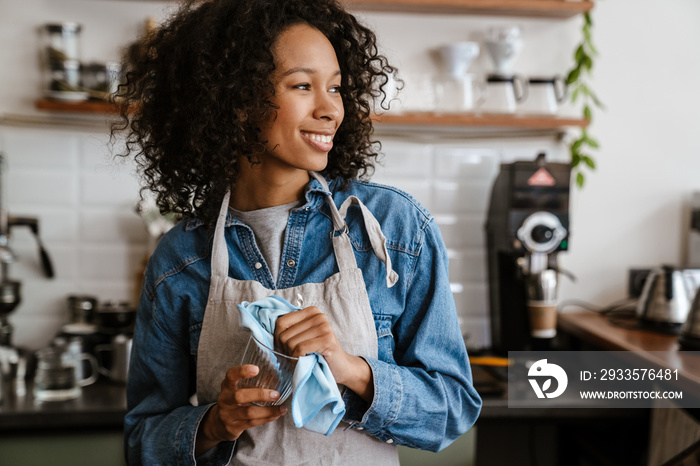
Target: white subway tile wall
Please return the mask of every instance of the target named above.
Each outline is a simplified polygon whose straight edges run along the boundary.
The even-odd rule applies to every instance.
[[[41,274],[36,243],[27,228],[20,228],[12,232],[10,245],[19,258],[10,271],[11,278],[22,281],[22,303],[9,317],[15,328],[14,343],[32,349],[46,345],[67,320],[66,297],[76,293],[93,294],[101,300],[125,300],[134,302],[138,293],[136,274],[148,249],[148,233],[134,210],[138,197],[138,184],[132,163],[113,159],[107,135],[89,131],[0,127],[0,148],[7,158],[2,190],[10,215],[39,217],[41,236],[54,262],[56,277],[50,281]],[[552,140],[441,140],[380,136],[384,156],[373,177],[374,181],[393,185],[408,192],[433,213],[448,249],[450,275],[461,327],[469,348],[482,348],[490,344],[484,235],[483,231],[491,183],[501,162],[534,157],[541,149],[557,160],[565,156],[564,149]]]
[[[3,127],[0,131],[0,147],[6,158],[2,190],[3,200],[10,215],[37,217],[40,223],[40,235],[53,261],[56,278],[46,279],[41,271],[37,245],[28,228],[15,227],[11,233],[10,246],[17,256],[17,262],[10,266],[10,277],[22,283],[22,302],[9,317],[15,328],[14,343],[32,350],[46,345],[67,321],[67,296],[78,293],[93,294],[101,300],[133,301],[138,289],[135,276],[147,250],[148,235],[143,223],[134,210],[138,197],[138,186],[132,164],[112,160],[108,134],[88,131]]]

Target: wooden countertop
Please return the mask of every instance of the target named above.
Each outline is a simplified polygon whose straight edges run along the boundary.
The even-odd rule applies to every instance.
[[[584,313],[563,313],[558,316],[558,326],[561,331],[591,345],[600,350],[611,351],[628,351],[633,352],[643,359],[664,368],[678,369],[680,376],[700,392],[700,352],[691,352],[680,350],[677,335],[666,334],[636,327],[635,319],[626,319],[617,325],[605,316],[591,312]]]

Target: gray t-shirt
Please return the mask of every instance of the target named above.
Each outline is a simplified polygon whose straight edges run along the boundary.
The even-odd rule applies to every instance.
[[[286,228],[291,210],[300,205],[299,200],[294,202],[282,205],[250,211],[239,211],[229,207],[231,214],[236,218],[247,225],[253,230],[256,242],[268,266],[273,277],[273,281],[276,282],[280,267],[281,256]]]

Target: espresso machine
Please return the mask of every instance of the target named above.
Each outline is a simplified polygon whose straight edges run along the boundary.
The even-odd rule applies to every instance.
[[[569,237],[569,195],[571,166],[567,163],[547,163],[544,153],[539,153],[534,161],[518,161],[501,165],[499,174],[493,183],[486,223],[487,253],[492,349],[495,354],[505,355],[509,351],[539,350],[548,349],[552,339],[556,334],[556,293],[559,273],[557,254],[568,249]]]

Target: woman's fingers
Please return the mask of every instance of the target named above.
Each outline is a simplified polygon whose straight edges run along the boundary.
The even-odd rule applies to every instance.
[[[283,406],[259,406],[251,403],[267,403],[279,399],[279,393],[273,390],[258,388],[239,388],[239,381],[255,376],[259,371],[258,367],[253,365],[244,365],[230,368],[221,384],[221,391],[216,404],[211,413],[215,417],[214,427],[219,433],[216,438],[230,440],[234,440],[239,437],[244,430],[255,426],[274,421],[286,413],[287,408]]]
[[[305,320],[314,315],[324,315],[316,306],[310,306],[308,307],[294,312],[290,312],[281,316],[276,320],[275,327],[275,334],[282,333],[287,329]]]
[[[222,393],[223,397],[222,397],[227,403],[234,404],[243,405],[251,403],[264,403],[276,401],[280,397],[279,392],[274,390],[259,388],[241,388],[232,392]]]
[[[268,407],[258,406],[224,405],[218,404],[217,411],[221,433],[218,437],[223,440],[236,440],[246,429],[274,421],[286,413],[287,408],[283,406],[272,406]]]
[[[236,366],[229,369],[221,385],[221,392],[219,398],[219,402],[236,405],[237,404],[246,404],[256,402],[270,402],[279,399],[279,393],[274,390],[259,388],[240,388],[240,381],[253,377],[258,374],[259,368],[254,365],[244,365],[242,366]]]
[[[317,353],[326,356],[330,355],[340,348],[335,335],[331,332],[320,332],[316,329],[310,329],[297,335],[289,341],[285,347],[289,355],[293,357],[301,357],[311,353]]]
[[[286,412],[287,408],[283,406],[268,406],[246,405],[227,405],[219,408],[221,418],[224,422],[232,424],[237,423],[244,423],[256,422],[263,419],[276,418],[282,415]]]
[[[307,340],[320,338],[326,335],[331,343],[336,340],[332,327],[326,315],[313,306],[302,310],[290,313],[278,318],[276,325],[275,338],[276,345],[286,353],[296,357],[306,355],[297,350],[299,344]]]

